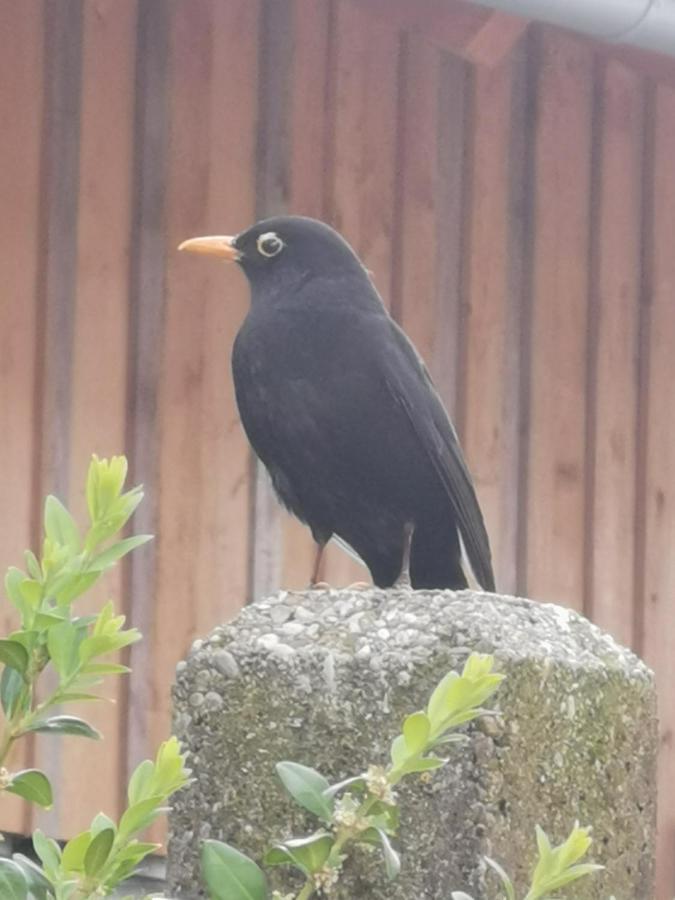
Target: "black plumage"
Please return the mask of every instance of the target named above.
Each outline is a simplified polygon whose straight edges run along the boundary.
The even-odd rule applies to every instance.
[[[494,590],[489,542],[471,479],[454,429],[424,365],[408,338],[389,316],[369,276],[350,246],[326,224],[302,217],[277,217],[264,220],[233,238],[196,238],[184,243],[182,248],[236,259],[250,281],[251,307],[233,346],[232,367],[238,407],[249,440],[269,472],[277,494],[286,507],[308,525],[321,548],[334,534],[350,545],[366,563],[377,586],[388,587],[403,575],[406,539],[411,534],[409,576],[414,588],[463,588],[467,583],[461,562],[460,533],[473,573],[485,590]]]

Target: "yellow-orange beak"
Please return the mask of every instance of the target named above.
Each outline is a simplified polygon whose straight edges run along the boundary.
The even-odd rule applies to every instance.
[[[227,261],[237,261],[242,256],[233,244],[234,237],[230,236],[203,236],[186,240],[179,245],[178,250],[183,251],[206,255],[216,256]]]

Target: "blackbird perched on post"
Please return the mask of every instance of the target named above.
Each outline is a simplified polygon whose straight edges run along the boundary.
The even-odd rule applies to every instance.
[[[462,588],[468,585],[462,566],[461,541],[476,579],[485,590],[494,590],[489,542],[472,482],[454,429],[424,365],[415,348],[387,312],[364,266],[347,242],[328,225],[303,217],[282,216],[263,220],[234,237],[199,237],[184,242],[179,249],[212,255],[239,263],[250,283],[251,307],[234,343],[232,366],[236,396],[242,422],[253,448],[267,468],[280,501],[309,527],[318,546],[312,581],[317,581],[320,553],[334,535],[350,546],[368,566],[376,586],[410,584],[415,588]]]

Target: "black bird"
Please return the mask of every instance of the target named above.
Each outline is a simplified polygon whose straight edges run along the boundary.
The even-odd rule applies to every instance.
[[[236,396],[242,422],[252,446],[268,470],[281,503],[310,527],[319,550],[312,580],[317,581],[320,556],[325,544],[335,535],[348,544],[367,565],[376,585],[411,584],[415,588],[465,588],[468,582],[462,568],[460,534],[474,576],[485,590],[495,590],[489,543],[482,516],[456,434],[424,364],[406,335],[389,316],[364,266],[347,242],[329,226],[306,217],[266,218],[234,237],[199,237],[184,242],[179,249],[218,256],[239,263],[250,283],[252,305],[234,344],[232,366]]]

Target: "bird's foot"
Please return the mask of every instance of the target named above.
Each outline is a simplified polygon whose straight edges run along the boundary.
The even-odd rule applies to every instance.
[[[328,583],[324,581],[311,581],[307,589],[311,591],[313,590],[320,591],[328,591],[333,590],[333,586]]]
[[[372,588],[372,584],[367,582],[357,581],[345,587],[344,590],[353,591],[367,590]]]
[[[404,570],[399,576],[393,585],[393,589],[412,590],[412,586],[410,576],[408,572]]]

